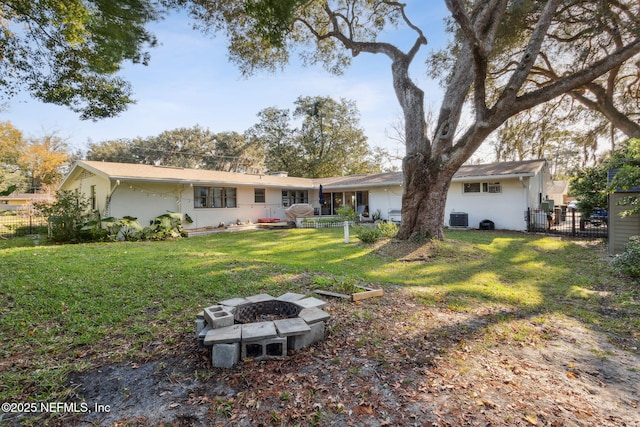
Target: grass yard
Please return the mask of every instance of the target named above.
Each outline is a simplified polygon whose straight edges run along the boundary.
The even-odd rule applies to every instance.
[[[115,363],[152,361],[172,357],[183,348],[193,348],[194,314],[214,301],[266,292],[275,296],[289,291],[310,294],[321,285],[352,283],[384,289],[394,301],[405,301],[410,310],[390,313],[406,333],[419,327],[419,317],[433,312],[479,318],[484,326],[465,339],[485,348],[502,343],[521,343],[540,336],[540,329],[521,322],[528,318],[537,327],[552,319],[567,319],[605,335],[619,349],[636,355],[640,353],[640,286],[616,275],[604,258],[601,244],[506,232],[446,231],[446,241],[420,244],[389,240],[366,246],[352,237],[350,244],[343,243],[343,229],[296,229],[288,230],[223,233],[174,241],[105,243],[56,246],[35,246],[29,238],[0,240],[0,402],[35,401],[63,401],[74,392],[67,387],[68,375]],[[355,322],[382,317],[376,310],[384,310],[384,298],[360,304],[335,303],[339,312]],[[344,325],[335,324],[328,334],[340,334]],[[443,349],[442,355],[459,349],[460,341],[452,349]],[[281,415],[282,426],[292,420]]]

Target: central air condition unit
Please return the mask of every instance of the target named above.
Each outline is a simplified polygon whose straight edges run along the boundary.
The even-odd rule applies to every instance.
[[[449,225],[452,227],[468,227],[468,215],[467,213],[457,212],[453,212],[450,214],[450,218]]]

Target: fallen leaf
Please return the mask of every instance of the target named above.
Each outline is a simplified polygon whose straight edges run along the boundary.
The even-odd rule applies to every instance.
[[[372,415],[373,413],[373,407],[370,405],[358,405],[354,410],[355,413],[359,415]]]

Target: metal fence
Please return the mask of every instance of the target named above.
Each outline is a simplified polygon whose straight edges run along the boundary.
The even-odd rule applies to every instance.
[[[525,214],[525,219],[527,223],[527,230],[531,232],[540,232],[586,238],[608,238],[608,218],[602,215],[598,216],[594,215],[583,218],[579,211],[574,209],[556,208],[552,215],[542,210],[533,210],[529,209]]]
[[[41,234],[46,235],[48,231],[48,225],[47,218],[38,216],[28,215],[2,215],[0,218],[0,236],[5,238],[10,237],[14,237],[37,234]]]

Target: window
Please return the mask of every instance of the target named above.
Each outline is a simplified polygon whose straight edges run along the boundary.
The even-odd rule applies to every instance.
[[[463,183],[463,193],[490,193],[494,194],[501,193],[501,186],[500,182],[484,182],[482,183],[478,182],[473,183]]]
[[[306,190],[294,191],[296,190],[282,190],[282,207],[288,207],[294,204],[299,204],[308,203],[308,191]]]
[[[254,189],[254,202],[257,203],[265,203],[266,201],[266,192],[264,188],[258,188]]]
[[[224,187],[194,187],[194,208],[233,208],[237,207],[237,193],[236,188]]]
[[[96,187],[95,185],[91,185],[90,190],[90,200],[91,208],[92,210],[96,210],[97,206],[96,197]]]
[[[481,191],[480,183],[464,183],[463,186],[463,193],[480,193]]]
[[[494,193],[501,193],[501,185],[498,181],[494,183],[483,183],[483,192]]]

